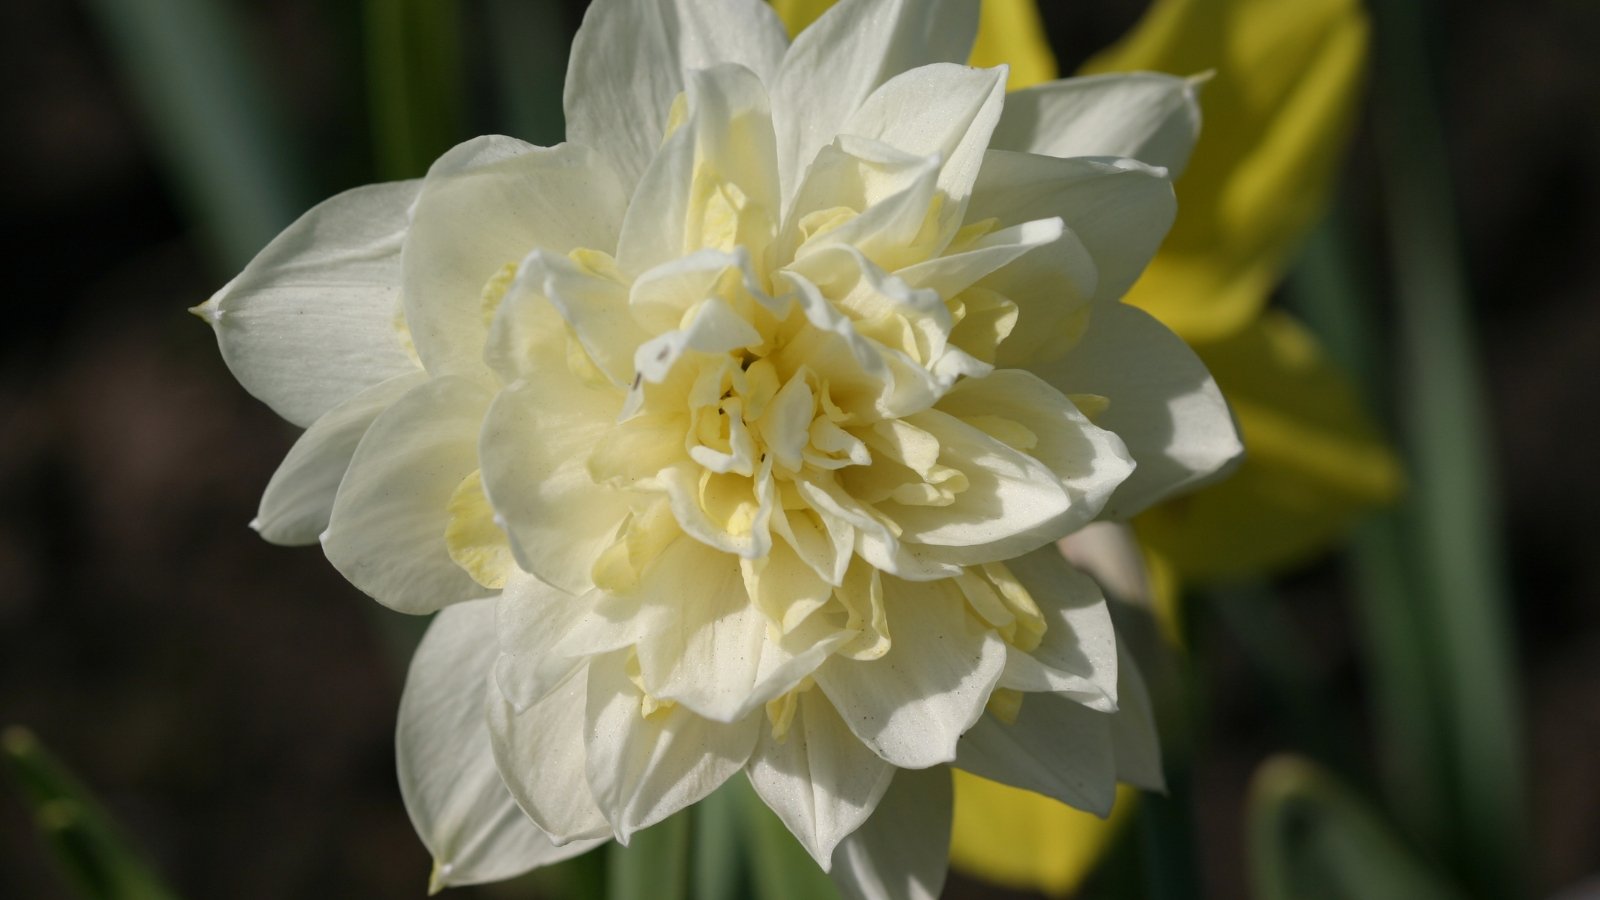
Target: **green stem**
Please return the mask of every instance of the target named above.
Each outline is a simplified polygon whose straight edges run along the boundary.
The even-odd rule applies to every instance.
[[[430,163],[462,137],[462,80],[459,12],[455,0],[365,0],[369,100],[375,164],[380,177],[390,180],[417,177],[425,173]]]
[[[607,846],[607,900],[686,900],[688,893],[689,857],[692,811],[684,811],[632,836],[629,846],[611,845]]]
[[[1428,628],[1437,630],[1453,792],[1459,803],[1454,854],[1467,882],[1498,898],[1521,895],[1527,844],[1522,735],[1493,468],[1490,457],[1483,380],[1479,370],[1460,241],[1456,230],[1445,143],[1424,41],[1428,23],[1420,0],[1396,0],[1376,6],[1381,91],[1377,105],[1377,133],[1400,318],[1405,414],[1414,473],[1417,535],[1413,546],[1430,602]]]

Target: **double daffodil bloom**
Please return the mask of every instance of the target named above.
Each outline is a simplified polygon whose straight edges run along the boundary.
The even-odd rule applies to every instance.
[[[1358,0],[1158,0],[1131,34],[1084,66],[1082,75],[1145,70],[1185,75],[1211,73],[1203,89],[1206,128],[1177,186],[1179,214],[1172,233],[1128,298],[1172,327],[1205,359],[1232,406],[1249,452],[1244,464],[1226,481],[1155,507],[1136,520],[1155,577],[1157,606],[1171,611],[1177,582],[1257,576],[1303,560],[1337,537],[1363,511],[1391,500],[1400,487],[1399,466],[1345,376],[1326,359],[1313,336],[1289,315],[1265,306],[1304,233],[1323,209],[1357,102],[1367,44],[1367,22]],[[1116,825],[1009,787],[958,774],[955,863],[998,882],[1062,893],[1078,883],[1111,838]],[[983,0],[974,65],[1012,64],[1012,90],[1057,77],[1034,0]],[[793,30],[830,5],[830,0],[773,0]]]
[[[1199,118],[1193,81],[1168,75],[1075,79],[1008,96],[1008,67],[965,67],[979,22],[976,0],[844,0],[790,42],[772,9],[758,0],[594,0],[574,41],[564,97],[569,142],[549,149],[490,135],[450,149],[421,180],[356,188],[311,209],[198,311],[215,327],[225,360],[244,386],[306,430],[268,486],[255,527],[271,541],[316,543],[350,582],[398,612],[437,613],[413,660],[400,709],[397,749],[402,794],[442,885],[494,880],[638,833],[741,776],[848,895],[865,899],[937,896],[947,867],[954,767],[1107,815],[1119,781],[1157,790],[1163,782],[1152,712],[1139,670],[1116,635],[1102,588],[1059,553],[1055,542],[1099,522],[1124,519],[1227,472],[1243,449],[1221,394],[1190,348],[1147,313],[1122,303],[1175,215],[1170,174],[1187,160]]]

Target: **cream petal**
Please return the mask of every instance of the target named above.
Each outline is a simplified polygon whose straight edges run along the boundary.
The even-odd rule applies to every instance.
[[[978,69],[951,63],[935,63],[900,73],[878,87],[846,121],[839,132],[870,138],[917,156],[938,158],[942,163],[937,186],[953,202],[945,214],[959,224],[964,201],[978,173],[991,134],[1002,113],[1008,67]]]
[[[687,120],[663,142],[639,182],[623,226],[617,257],[623,271],[637,276],[654,267],[669,264],[708,246],[703,222],[694,221],[698,192],[729,184],[740,192],[745,209],[738,214],[765,220],[767,227],[750,234],[734,229],[741,242],[765,242],[779,217],[771,120],[768,97],[760,79],[746,67],[723,65],[687,74]],[[734,246],[712,246],[730,252]],[[760,245],[749,249],[759,254]]]
[[[1067,159],[992,149],[986,153],[968,209],[968,219],[996,218],[1006,224],[1059,216],[1086,247],[1095,264],[1098,276],[1093,297],[1099,301],[1115,300],[1125,294],[1150,261],[1176,217],[1176,205],[1171,184],[1163,172],[1133,160]]]
[[[588,667],[579,666],[542,699],[519,713],[511,702],[492,688],[487,701],[487,721],[492,749],[506,788],[525,814],[554,840],[563,844],[574,842],[587,846],[610,835],[611,829],[591,794],[585,778],[586,758],[584,706],[588,681]]]
[[[836,630],[801,630],[775,640],[768,638],[769,621],[749,600],[736,559],[706,546],[680,542],[686,550],[653,569],[647,577],[653,580],[679,575],[678,583],[670,589],[651,587],[676,600],[680,612],[671,626],[645,636],[636,647],[643,689],[657,699],[677,702],[700,716],[720,722],[737,722],[805,679],[851,634]]]
[[[485,309],[484,286],[505,267],[519,263],[532,250],[560,255],[579,247],[608,249],[614,246],[628,200],[616,178],[593,152],[571,144],[542,149],[508,137],[479,137],[451,149],[434,163],[412,209],[412,223],[402,255],[406,320],[422,363],[433,373],[474,373],[482,369],[484,344],[493,307]]]
[[[955,765],[980,777],[1043,794],[1103,818],[1109,814],[1115,795],[1117,773],[1111,730],[1112,715],[1092,710],[1068,698],[1045,693],[1026,694],[1015,722],[1007,725],[986,714],[962,739]]]
[[[518,382],[500,392],[486,410],[478,447],[485,491],[507,531],[518,565],[544,581],[570,593],[582,593],[593,587],[592,568],[631,510],[627,493],[595,483],[586,466],[589,454],[614,424],[621,395],[586,385],[567,371],[564,360],[551,360],[545,377]]]
[[[577,597],[543,583],[536,578],[519,571],[512,574],[497,601],[496,633],[500,652],[494,666],[494,678],[499,691],[519,713],[543,699],[583,663],[583,656],[556,651],[559,645],[595,607],[595,597]]]
[[[1072,505],[1055,523],[1062,534],[1073,532],[1097,517],[1118,486],[1134,472],[1134,463],[1121,437],[1090,422],[1068,398],[1037,376],[1024,370],[999,370],[984,378],[968,378],[956,384],[936,408],[971,424],[994,418],[1013,422],[1027,429],[1038,443],[1024,449],[1027,455],[1047,466],[1067,489]]]
[[[402,798],[416,831],[434,858],[433,889],[500,880],[582,853],[595,844],[579,842],[558,847],[517,808],[496,767],[483,710],[484,686],[494,644],[493,600],[482,600],[453,606],[437,615],[413,656],[400,703],[396,739],[397,765]]]
[[[625,652],[590,660],[586,705],[587,778],[593,795],[618,840],[626,844],[633,834],[704,798],[745,765],[753,750],[764,717],[758,714],[732,724],[709,721],[676,704],[656,709],[647,717],[642,710],[643,695],[627,676]]]
[[[900,541],[926,556],[962,566],[1006,560],[1055,540],[1066,533],[1062,524],[1073,500],[1064,484],[1038,460],[1007,445],[953,416],[935,409],[909,416],[903,420],[935,437],[940,447],[939,463],[964,474],[969,485],[946,506],[914,506],[888,500],[877,504],[877,509],[901,528]]]
[[[225,363],[244,388],[290,422],[303,427],[365,389],[419,368],[406,350],[396,325],[401,283],[400,255],[408,224],[407,212],[421,185],[420,180],[360,187],[337,195],[312,208],[267,245],[244,270],[196,310],[213,325]]]
[[[1148,791],[1165,792],[1166,785],[1153,706],[1142,674],[1131,653],[1118,644],[1118,685],[1120,708],[1112,717],[1111,734],[1116,756],[1117,779]]]
[[[478,467],[476,448],[478,428],[490,396],[478,383],[454,376],[430,380],[410,391],[378,416],[361,439],[339,488],[321,544],[329,560],[350,582],[383,604],[401,612],[425,613],[484,594],[484,589],[450,559],[444,538],[449,519],[448,503],[457,486]]]
[[[860,740],[886,761],[903,768],[923,768],[955,759],[958,738],[979,718],[1004,667],[1005,647],[996,634],[969,615],[960,592],[949,582],[913,583],[885,576],[883,590],[891,647],[881,659],[862,662],[835,656],[815,672],[816,682]]]
[[[836,887],[847,900],[936,900],[941,894],[947,873],[953,808],[953,791],[950,771],[944,765],[924,770],[899,770],[869,820],[839,844],[830,873]]]
[[[1174,180],[1181,174],[1199,133],[1201,121],[1197,92],[1204,80],[1147,72],[1132,72],[1072,78],[1040,84],[1009,94],[990,144],[993,149],[1012,150],[1057,157],[1126,157],[1166,169]]]
[[[765,727],[745,771],[752,786],[824,870],[830,870],[836,846],[872,815],[894,775],[895,768],[878,757],[852,734],[830,702],[814,689],[800,695],[792,723],[783,738],[775,739]]]
[[[1007,562],[1006,567],[1034,599],[1047,625],[1039,645],[1030,651],[1008,648],[1007,664],[998,686],[1027,692],[1054,691],[1100,711],[1109,712],[1118,709],[1119,658],[1113,624],[1104,596],[1094,580],[1069,565],[1053,544]]]
[[[673,100],[685,87],[687,71],[736,62],[756,73],[766,84],[772,84],[788,43],[784,27],[768,4],[759,0],[724,0],[715,4],[685,0],[600,0],[590,4],[572,45],[566,81],[564,104],[568,140],[600,151],[630,189],[637,183],[662,141]]]
[[[1108,398],[1109,406],[1096,417],[1096,424],[1120,436],[1138,467],[1118,488],[1101,513],[1107,518],[1126,519],[1165,497],[1197,487],[1226,473],[1244,451],[1225,400],[1203,364],[1183,341],[1142,310],[1121,304],[1108,304],[1095,308],[1084,336],[1071,352],[1052,362],[1031,368],[1060,392],[1095,394]]]
[[[250,524],[266,541],[283,545],[313,544],[327,527],[337,490],[360,440],[374,419],[405,393],[428,379],[425,373],[418,371],[375,384],[320,416],[295,443],[265,488],[256,518]]]
[[[615,280],[593,272],[563,255],[534,250],[523,260],[511,290],[518,305],[543,298],[554,308],[576,336],[590,359],[615,387],[625,390],[634,382],[634,354],[649,336],[634,320],[629,306],[627,287]],[[548,361],[549,367],[565,366],[565,358]],[[537,380],[543,372],[528,376]]]
[[[817,152],[841,133],[845,122],[879,86],[898,73],[933,63],[962,63],[968,58],[977,29],[978,4],[966,0],[846,0],[835,5],[797,36],[773,83],[774,117],[778,140],[779,172],[785,198],[792,194]]]

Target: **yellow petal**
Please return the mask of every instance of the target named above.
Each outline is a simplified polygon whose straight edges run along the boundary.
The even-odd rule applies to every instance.
[[[1359,0],[1158,0],[1131,34],[1086,64],[1084,72],[1154,70],[1183,75],[1216,72],[1200,93],[1205,123],[1192,160],[1177,186],[1179,216],[1161,251],[1128,297],[1189,340],[1215,339],[1241,327],[1259,313],[1304,233],[1322,210],[1356,109],[1368,43],[1368,24]]]
[[[980,26],[970,61],[974,66],[991,67],[1004,63],[1012,68],[1007,88],[1014,90],[1058,78],[1058,67],[1044,31],[1035,0],[984,0],[980,12]],[[792,36],[816,20],[836,0],[773,0],[773,6]]]
[[[1362,512],[1393,500],[1403,484],[1399,464],[1343,374],[1324,356],[1312,335],[1288,315],[1272,310],[1238,334],[1221,341],[1193,343],[1236,413],[1246,449],[1246,460],[1230,479],[1149,511],[1135,521],[1139,536],[1185,580],[1205,580],[1257,574],[1301,562],[1337,536]]]
[[[1137,791],[1119,784],[1115,805],[1109,818],[1104,820],[1034,793],[1006,786],[957,770],[955,774],[955,806],[951,852],[951,863],[960,870],[1001,886],[1022,890],[1038,890],[1051,895],[1065,895],[1077,888],[1130,817],[1137,800]]]
[[[1012,68],[1006,89],[1015,90],[1056,79],[1058,75],[1058,66],[1046,36],[1035,0],[984,0],[980,9],[980,25],[970,61],[973,66],[986,67],[1009,64]]]

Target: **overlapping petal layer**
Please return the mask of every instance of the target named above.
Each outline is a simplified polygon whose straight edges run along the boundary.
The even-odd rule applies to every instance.
[[[300,259],[282,238],[213,304],[225,354],[242,379],[286,413],[314,423],[263,503],[262,527],[281,540],[301,540],[326,517],[322,546],[350,581],[396,610],[440,613],[413,673],[401,728],[408,801],[444,872],[499,872],[473,854],[532,840],[501,823],[513,802],[538,831],[541,860],[608,835],[622,840],[703,797],[740,770],[842,887],[866,897],[936,893],[944,867],[952,763],[1104,813],[1118,777],[1149,781],[1155,738],[1119,696],[1131,683],[1098,588],[1055,554],[1054,541],[1102,516],[1127,514],[1221,472],[1240,451],[1230,416],[1203,366],[1166,330],[1118,300],[1153,254],[1173,216],[1167,171],[1126,159],[1058,159],[1048,133],[1124,125],[1103,104],[1128,92],[1095,88],[1066,113],[1015,120],[1016,147],[990,148],[1006,120],[1006,70],[960,67],[972,43],[976,4],[846,0],[788,46],[764,4],[599,0],[576,41],[566,97],[571,143],[544,150],[506,138],[481,138],[446,153],[420,184],[351,194],[287,232],[301,243],[332,221],[370,221]],[[1186,84],[1170,84],[1124,129],[1181,161],[1196,112]],[[274,342],[277,319],[326,301],[300,292],[307,280],[358,284],[355,319]],[[293,361],[347,353],[314,398],[301,397]],[[450,751],[473,756],[454,782],[430,771]],[[384,261],[332,277],[322,269],[363,253]],[[482,722],[451,744],[439,723]],[[295,298],[287,313],[272,306],[273,290]],[[386,316],[362,307],[388,296]]]

